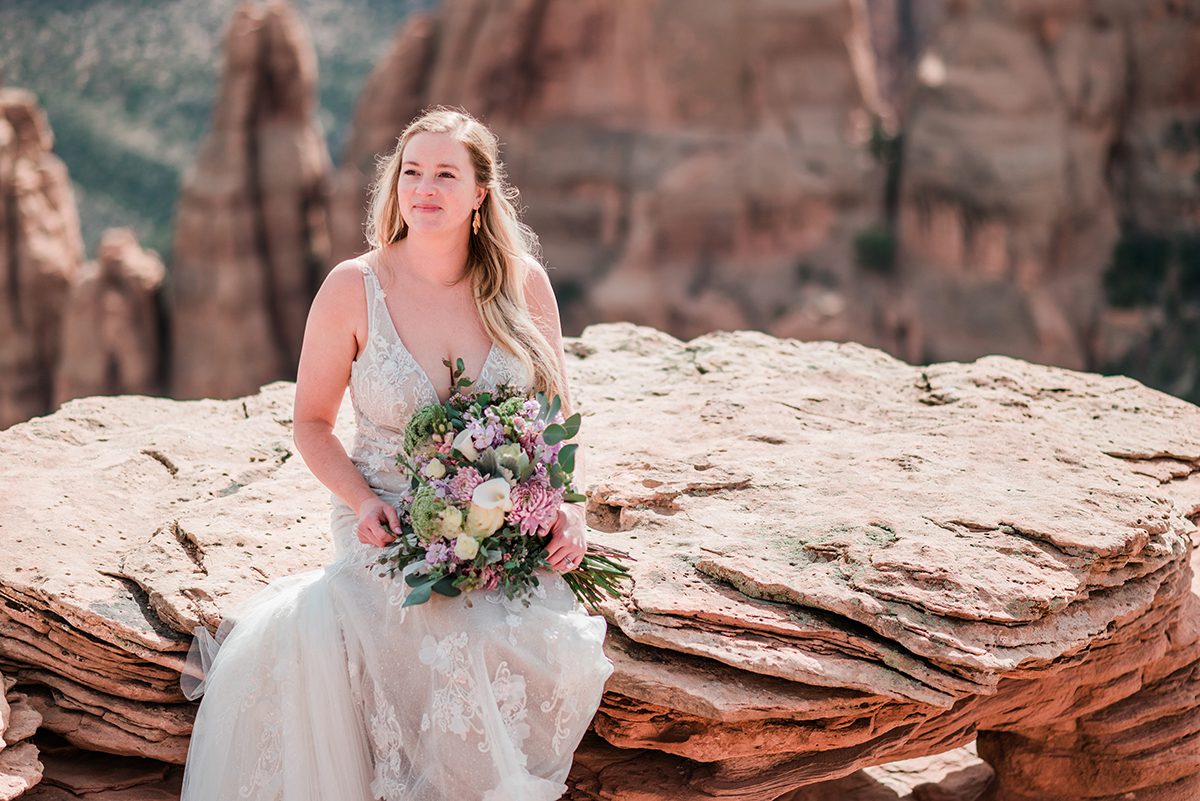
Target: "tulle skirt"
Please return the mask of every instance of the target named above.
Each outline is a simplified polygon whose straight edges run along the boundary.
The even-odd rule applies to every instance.
[[[599,704],[604,684],[614,668],[602,650],[606,621],[581,607],[560,575],[547,570],[528,606],[497,591],[468,593],[452,598],[436,595],[426,604],[402,608],[407,586],[395,577],[379,576],[378,551],[353,537],[354,512],[337,502],[330,521],[338,556],[330,566],[276,580],[228,615],[215,639],[199,628],[182,685],[189,698],[203,694],[189,748],[181,801],[547,801],[561,797],[575,750]]]

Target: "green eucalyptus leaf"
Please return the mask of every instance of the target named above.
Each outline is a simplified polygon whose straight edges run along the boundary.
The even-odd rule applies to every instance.
[[[432,585],[432,590],[449,597],[454,597],[461,594],[462,591],[454,585],[454,576],[447,575]]]
[[[558,453],[558,463],[563,471],[570,473],[574,471],[575,460],[575,456],[578,446],[575,442],[563,446]]]
[[[431,596],[434,584],[428,583],[415,588],[408,594],[402,606],[405,607],[417,605],[427,602]]]
[[[566,502],[577,503],[586,502],[587,496],[584,494],[576,492],[569,492],[563,495],[563,500]]]
[[[566,430],[562,425],[556,424],[550,424],[543,432],[543,440],[548,445],[555,445],[568,437]]]
[[[565,429],[567,432],[567,438],[572,438],[577,434],[581,423],[581,417],[580,413],[576,412],[566,419],[563,424]]]

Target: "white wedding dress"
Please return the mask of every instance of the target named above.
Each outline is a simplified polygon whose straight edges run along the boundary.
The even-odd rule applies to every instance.
[[[605,620],[585,612],[561,576],[547,568],[528,608],[496,591],[466,593],[454,598],[435,595],[425,604],[401,608],[407,586],[395,577],[380,577],[379,549],[359,542],[354,534],[355,513],[331,495],[335,561],[325,568],[277,579],[230,614],[214,638],[198,628],[187,671],[203,678],[199,683],[185,675],[182,685],[190,698],[203,694],[189,748],[181,801],[546,801],[562,796],[574,752],[595,713],[612,665],[604,653]],[[393,462],[413,411],[438,399],[432,383],[401,342],[385,305],[383,289],[371,268],[360,259],[366,291],[369,325],[368,345],[351,369],[350,386],[357,427],[350,457],[374,490],[389,503],[399,503],[410,478]],[[488,390],[506,381],[528,388],[528,376],[514,356],[493,345],[475,385]]]

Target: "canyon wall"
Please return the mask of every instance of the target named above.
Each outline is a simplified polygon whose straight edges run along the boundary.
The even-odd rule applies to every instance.
[[[229,23],[213,124],[180,197],[159,342],[159,390],[139,378],[120,391],[162,391],[177,397],[230,397],[294,373],[306,310],[323,275],[339,259],[361,252],[364,206],[376,159],[421,109],[433,103],[461,104],[496,128],[528,221],[540,235],[568,334],[598,320],[646,323],[686,338],[710,331],[750,328],[807,340],[860,341],[915,364],[1001,353],[1042,363],[1132,376],[1191,401],[1200,398],[1200,95],[1200,4],[1189,2],[1045,2],[812,0],[802,3],[593,2],[448,0],[432,12],[411,15],[364,86],[339,169],[332,171],[315,118],[315,56],[306,27],[287,3],[243,4]],[[82,263],[77,222],[63,166],[50,153],[51,131],[30,95],[7,89],[0,185],[6,208],[1,274],[7,288],[0,359],[0,426],[46,412],[74,390],[55,391],[64,303]]]
[[[687,338],[710,330],[753,328],[795,338],[863,341],[911,362],[972,359],[993,352],[1080,369],[1135,373],[1179,396],[1200,398],[1200,101],[1200,5],[1194,2],[902,2],[590,3],[448,0],[434,13],[412,17],[366,85],[335,185],[334,254],[341,258],[362,250],[362,211],[375,157],[389,148],[404,125],[429,103],[461,104],[497,129],[530,223],[539,234],[570,332],[597,320],[632,320]]]

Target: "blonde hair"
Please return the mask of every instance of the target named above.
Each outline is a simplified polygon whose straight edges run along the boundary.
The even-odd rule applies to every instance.
[[[516,355],[532,378],[532,387],[550,396],[565,395],[566,382],[553,347],[532,319],[524,291],[528,271],[536,268],[539,243],[535,232],[519,219],[516,202],[520,192],[508,183],[504,166],[498,157],[499,141],[491,130],[462,109],[438,106],[426,109],[403,130],[393,151],[378,160],[376,179],[370,189],[370,205],[365,237],[372,247],[381,248],[406,237],[409,229],[399,210],[396,194],[404,148],[417,133],[448,133],[468,149],[477,185],[488,189],[479,210],[481,225],[478,233],[469,237],[466,273],[472,283],[475,305],[488,335],[499,346]]]

